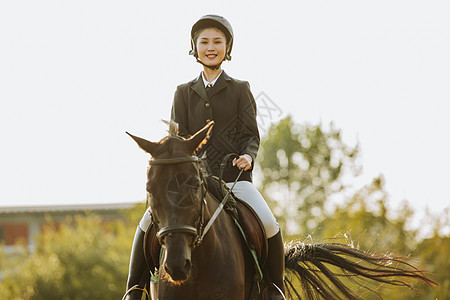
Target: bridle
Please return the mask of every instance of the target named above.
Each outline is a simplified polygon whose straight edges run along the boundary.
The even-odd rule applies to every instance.
[[[200,214],[196,220],[197,228],[193,226],[189,225],[172,225],[161,228],[157,233],[156,236],[160,244],[163,245],[164,237],[172,233],[185,233],[194,235],[193,246],[195,247],[199,245],[201,241],[200,237],[202,236],[204,223],[204,214],[206,202],[206,184],[201,170],[199,170],[201,180],[202,196]],[[154,158],[150,160],[149,165],[169,165],[185,163],[192,162],[196,163],[200,163],[201,159],[198,157],[193,155],[193,156],[180,157],[172,158]]]
[[[199,246],[203,240],[203,239],[215,220],[224,207],[236,183],[243,172],[242,168],[231,188],[227,190],[227,192],[218,207],[213,214],[208,223],[204,227],[204,213],[205,213],[207,185],[202,172],[202,168],[200,166],[199,171],[201,181],[202,195],[200,216],[196,219],[197,228],[189,225],[172,225],[161,228],[156,235],[160,244],[163,245],[163,241],[165,236],[172,233],[183,233],[192,234],[194,238],[192,246],[195,248]],[[149,163],[151,165],[168,165],[192,162],[201,163],[203,158],[199,158],[198,156],[193,155],[184,157],[151,159]],[[233,152],[224,157],[221,164],[221,170],[219,178],[219,182],[221,182],[222,174],[226,163],[231,156],[239,156]]]

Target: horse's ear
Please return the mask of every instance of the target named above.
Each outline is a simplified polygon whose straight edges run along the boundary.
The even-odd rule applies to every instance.
[[[207,125],[196,133],[186,141],[191,147],[193,151],[199,150],[208,140],[210,136],[210,133],[214,124],[214,121],[210,121]]]
[[[155,143],[151,142],[139,137],[133,135],[127,132],[126,132],[139,146],[142,149],[153,156],[154,156],[153,153],[156,153],[160,145],[159,143]]]

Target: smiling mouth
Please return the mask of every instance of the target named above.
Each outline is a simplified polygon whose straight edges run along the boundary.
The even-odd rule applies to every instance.
[[[206,58],[213,59],[217,57],[217,54],[210,54],[205,56],[208,57]]]

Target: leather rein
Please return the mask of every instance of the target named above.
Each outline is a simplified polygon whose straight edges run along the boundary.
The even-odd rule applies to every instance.
[[[202,190],[201,211],[196,223],[198,223],[197,229],[196,227],[188,225],[172,225],[161,228],[156,235],[161,245],[165,236],[171,233],[183,233],[192,234],[194,237],[193,246],[196,247],[200,245],[204,237],[223,208],[227,201],[231,192],[243,171],[242,169],[234,182],[233,186],[229,189],[221,202],[206,226],[204,226],[204,214],[206,202],[206,183],[201,170],[199,170],[202,184]],[[184,157],[151,159],[149,163],[151,165],[168,165],[192,162],[195,163],[201,163],[203,158],[193,155]],[[221,163],[221,169],[223,169],[225,164],[229,157],[236,154],[228,154]]]

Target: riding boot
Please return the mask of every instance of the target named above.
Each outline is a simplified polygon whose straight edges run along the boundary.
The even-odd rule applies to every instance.
[[[146,262],[144,255],[143,243],[145,232],[141,230],[139,226],[138,226],[135,234],[132,248],[130,258],[129,272],[128,276],[127,285],[127,293],[124,299],[127,300],[140,300],[142,296],[142,292],[146,284],[149,280],[149,269]]]
[[[284,246],[282,236],[280,230],[276,235],[268,239],[268,252],[267,265],[271,282],[271,284],[269,287],[269,300],[280,300],[285,299],[284,294],[285,294],[284,281],[284,269],[285,265]]]

